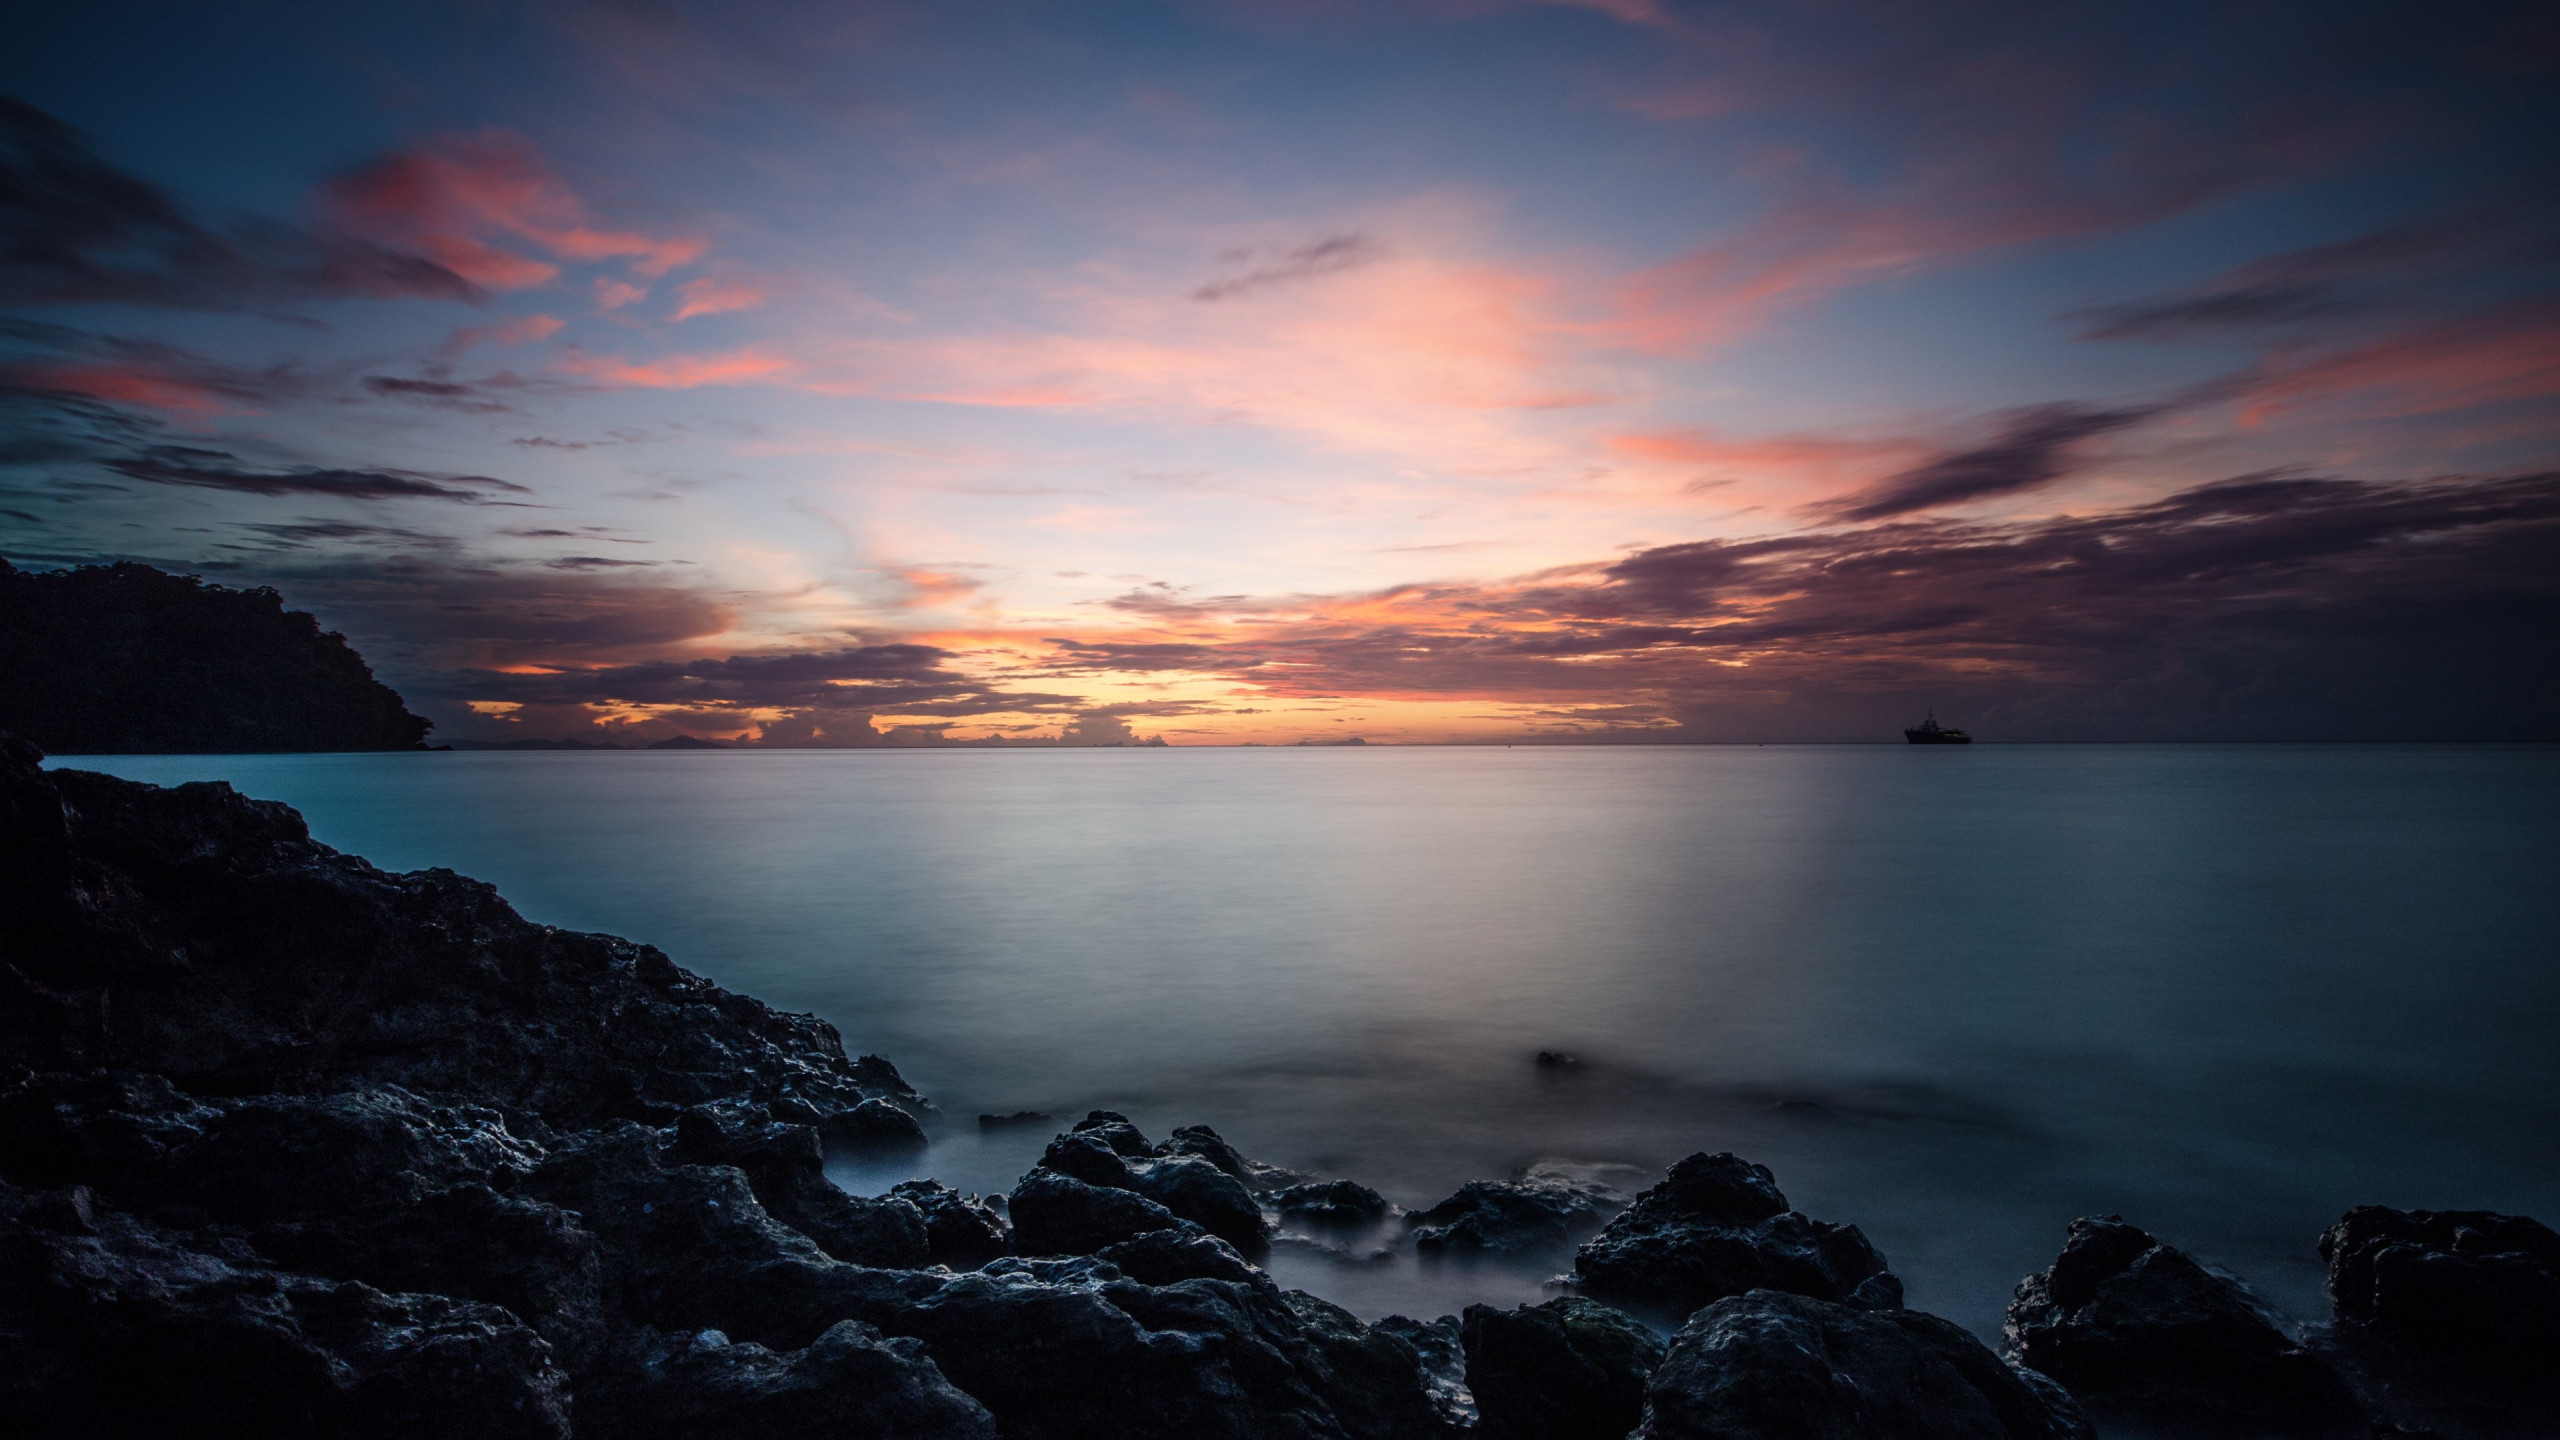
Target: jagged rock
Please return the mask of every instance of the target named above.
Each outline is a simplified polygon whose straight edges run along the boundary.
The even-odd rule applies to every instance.
[[[914,1205],[900,1198],[874,1199],[849,1195],[826,1177],[819,1129],[767,1120],[762,1108],[734,1101],[690,1108],[678,1118],[668,1158],[678,1164],[734,1165],[745,1173],[760,1203],[773,1218],[803,1233],[838,1260],[888,1268],[915,1268],[931,1263],[925,1218]],[[888,1110],[914,1122],[883,1102],[872,1101],[859,1108]]]
[[[2063,1250],[2051,1268],[2020,1282],[2003,1331],[2009,1357],[2060,1382],[2095,1414],[2144,1428],[2255,1437],[2364,1435],[2368,1417],[2345,1381],[2327,1361],[2298,1345],[2271,1307],[2245,1287],[2115,1216],[2077,1219],[2070,1225]]]
[[[1576,1283],[1582,1292],[1641,1313],[1676,1318],[1719,1299],[1763,1288],[1874,1308],[1893,1308],[1901,1303],[1901,1284],[1887,1272],[1885,1259],[1855,1226],[1816,1221],[1790,1209],[1768,1169],[1727,1153],[1701,1154],[1677,1162],[1660,1184],[1646,1191],[1576,1253]]]
[[[1384,1220],[1391,1206],[1378,1192],[1348,1180],[1295,1185],[1269,1195],[1273,1207],[1282,1215],[1306,1225],[1329,1229],[1352,1229]]]
[[[499,1307],[435,1295],[385,1293],[367,1285],[267,1269],[235,1242],[200,1245],[103,1206],[86,1188],[35,1193],[0,1181],[0,1395],[16,1433],[102,1435],[303,1435],[362,1437],[566,1437],[567,1383],[544,1339]]]
[[[1009,1211],[1017,1251],[1031,1255],[1084,1255],[1148,1232],[1179,1227],[1183,1223],[1170,1210],[1130,1190],[1089,1184],[1046,1168],[1036,1168],[1024,1177],[1010,1197]]]
[[[1400,1315],[1389,1315],[1372,1324],[1371,1329],[1394,1336],[1414,1348],[1421,1362],[1426,1391],[1441,1421],[1462,1428],[1475,1426],[1478,1417],[1475,1402],[1465,1380],[1466,1358],[1462,1342],[1462,1325],[1459,1317],[1446,1315],[1427,1322]]]
[[[1250,1253],[1260,1253],[1267,1243],[1269,1228],[1256,1201],[1242,1183],[1204,1157],[1183,1153],[1160,1154],[1135,1127],[1111,1112],[1095,1112],[1076,1129],[1053,1140],[1040,1161],[1040,1167],[1091,1186],[1139,1194]]]
[[[929,1140],[916,1116],[885,1099],[871,1099],[839,1114],[825,1117],[816,1124],[826,1146],[851,1155],[868,1156],[918,1152],[927,1148]]]
[[[1285,1291],[1281,1299],[1299,1320],[1310,1351],[1300,1363],[1348,1435],[1459,1440],[1441,1406],[1429,1393],[1427,1367],[1415,1347],[1393,1331],[1363,1325],[1349,1312],[1305,1291]]]
[[[1407,1215],[1418,1249],[1427,1254],[1483,1254],[1527,1256],[1559,1252],[1598,1229],[1628,1202],[1615,1189],[1543,1167],[1533,1167],[1510,1182],[1467,1182],[1458,1192],[1429,1209]]]
[[[649,1333],[593,1384],[580,1387],[577,1410],[581,1431],[640,1440],[719,1440],[743,1434],[841,1437],[845,1440],[994,1440],[999,1431],[985,1407],[951,1385],[914,1338],[890,1339],[858,1321],[835,1324],[802,1350],[781,1353],[710,1330],[672,1336]]]
[[[1641,1440],[2092,1440],[2096,1434],[2071,1396],[2044,1376],[2007,1364],[1958,1325],[1909,1310],[1871,1311],[1779,1291],[1757,1290],[1717,1301],[1691,1317],[1673,1339],[1649,1382]]]
[[[1012,1251],[1011,1227],[1006,1217],[976,1195],[966,1196],[930,1179],[901,1182],[891,1188],[890,1195],[915,1206],[923,1218],[930,1261],[957,1270],[973,1269]]]
[[[1664,1343],[1642,1324],[1607,1305],[1579,1297],[1566,1297],[1509,1311],[1486,1305],[1468,1306],[1460,1330],[1468,1384],[1478,1410],[1480,1431],[1487,1440],[1622,1440],[1642,1419],[1647,1379],[1664,1356]]]
[[[1296,1184],[1305,1178],[1296,1172],[1254,1160],[1245,1156],[1207,1125],[1177,1127],[1158,1149],[1158,1153],[1166,1155],[1192,1155],[1206,1160],[1238,1181],[1250,1192],[1258,1195]]]
[[[1096,1251],[1094,1258],[1113,1264],[1129,1277],[1147,1285],[1166,1285],[1189,1279],[1213,1279],[1248,1284],[1269,1284],[1269,1279],[1223,1239],[1193,1230],[1169,1229],[1146,1233]]]
[[[2482,1211],[2405,1211],[2362,1205],[2346,1213],[2318,1242],[2329,1269],[2328,1287],[2339,1323],[2414,1356],[2487,1377],[2537,1379],[2560,1392],[2560,1235],[2533,1219]]]
[[[284,805],[247,799],[217,781],[163,789],[81,771],[43,772],[33,748],[14,743],[0,759],[0,903],[12,920],[0,937],[0,1062],[40,1071],[136,1070],[158,1073],[195,1096],[309,1092],[391,1084],[424,1094],[448,1093],[573,1129],[625,1117],[664,1124],[684,1107],[734,1095],[800,1099],[827,1116],[851,1110],[867,1098],[913,1098],[891,1067],[847,1060],[835,1029],[812,1016],[784,1014],[681,970],[651,946],[526,923],[487,885],[438,869],[394,875],[312,841],[300,816]]]

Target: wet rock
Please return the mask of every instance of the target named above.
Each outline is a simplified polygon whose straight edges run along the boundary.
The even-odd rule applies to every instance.
[[[1127,1189],[1093,1185],[1047,1168],[1034,1168],[1011,1194],[1009,1208],[1016,1250],[1027,1255],[1084,1255],[1148,1232],[1179,1227],[1183,1223],[1167,1208]]]
[[[8,1364],[0,1373],[12,1426],[21,1433],[247,1435],[566,1437],[567,1381],[541,1337],[499,1307],[434,1295],[386,1293],[366,1285],[268,1269],[235,1243],[199,1244],[103,1206],[86,1190],[46,1194],[0,1183],[0,1331]]]
[[[915,1206],[923,1218],[930,1261],[957,1270],[973,1269],[1011,1251],[1011,1226],[1006,1217],[975,1194],[966,1196],[930,1179],[901,1182],[891,1188],[890,1196]]]
[[[1391,1206],[1378,1192],[1348,1180],[1296,1185],[1275,1192],[1268,1197],[1275,1209],[1282,1215],[1301,1224],[1326,1229],[1354,1229],[1384,1220]]]
[[[2339,1324],[2412,1355],[2486,1377],[2539,1380],[2560,1389],[2560,1251],[2560,1236],[2533,1219],[2482,1211],[2399,1211],[2373,1205],[2353,1208],[2320,1238],[2319,1251],[2329,1266],[2329,1290]]]
[[[870,1099],[838,1114],[823,1117],[816,1125],[826,1147],[851,1155],[874,1156],[921,1152],[928,1147],[928,1139],[916,1116],[885,1099]]]
[[[625,1117],[664,1123],[684,1107],[732,1095],[798,1099],[829,1116],[870,1098],[913,1096],[891,1066],[847,1059],[835,1029],[812,1016],[785,1014],[684,971],[650,946],[527,923],[487,885],[439,869],[393,875],[316,842],[290,807],[244,798],[218,782],[159,788],[77,770],[45,772],[17,745],[0,765],[0,899],[13,919],[0,954],[0,1063],[37,1071],[131,1070],[161,1074],[183,1092],[205,1097],[397,1086],[422,1094],[449,1093],[574,1129]]]
[[[1045,1112],[1022,1110],[1003,1115],[983,1113],[978,1117],[978,1126],[982,1132],[991,1133],[1014,1129],[1046,1127],[1055,1123],[1055,1117]]]
[[[1157,1150],[1163,1155],[1190,1155],[1205,1159],[1238,1181],[1250,1192],[1257,1195],[1288,1187],[1307,1178],[1296,1172],[1254,1160],[1245,1156],[1207,1125],[1177,1127]]]
[[[1254,1285],[1270,1285],[1268,1277],[1250,1263],[1227,1241],[1195,1230],[1167,1229],[1147,1233],[1100,1249],[1093,1257],[1118,1267],[1126,1275],[1146,1285],[1166,1285],[1189,1279],[1210,1279]]]
[[[1907,1310],[1871,1311],[1769,1289],[1717,1301],[1693,1315],[1673,1339],[1648,1384],[1646,1415],[1638,1440],[2051,1440],[2094,1440],[2095,1432],[2072,1398],[2050,1379],[2004,1362],[1962,1328],[1937,1317]]]
[[[1873,1309],[1900,1305],[1900,1284],[1887,1273],[1885,1260],[1856,1227],[1817,1221],[1790,1209],[1768,1169],[1728,1154],[1695,1154],[1675,1164],[1661,1183],[1646,1191],[1579,1250],[1574,1265],[1580,1292],[1643,1313],[1674,1319],[1722,1298],[1768,1288]]]
[[[1561,1251],[1598,1229],[1627,1203],[1624,1196],[1612,1188],[1542,1167],[1533,1167],[1511,1182],[1468,1182],[1458,1192],[1429,1209],[1407,1215],[1417,1249],[1426,1254],[1530,1256]]]
[[[2235,1279],[2210,1271],[2189,1256],[2112,1215],[2072,1222],[2062,1251],[2051,1269],[2020,1282],[2003,1331],[2009,1357],[2060,1382],[2098,1417],[2183,1434],[2362,1437],[2368,1419],[2343,1378],[2327,1361],[2303,1348],[2267,1304]]]
[[[734,1342],[717,1330],[643,1338],[577,1397],[580,1430],[641,1440],[719,1440],[743,1434],[841,1437],[845,1440],[995,1440],[998,1428],[984,1407],[949,1383],[915,1339],[888,1339],[860,1321],[837,1323],[801,1350],[779,1353],[751,1342]]]
[[[1428,1366],[1414,1346],[1393,1330],[1363,1325],[1349,1312],[1305,1291],[1287,1291],[1282,1298],[1301,1325],[1309,1349],[1300,1363],[1346,1433],[1365,1436],[1459,1439],[1444,1408],[1430,1393]]]
[[[1458,1427],[1473,1427],[1477,1422],[1476,1404],[1465,1380],[1466,1358],[1462,1342],[1462,1324],[1459,1317],[1445,1315],[1427,1322],[1400,1315],[1389,1315],[1372,1324],[1371,1329],[1394,1336],[1414,1347],[1422,1366],[1425,1389],[1434,1409],[1443,1422]]]
[[[1648,1377],[1664,1356],[1664,1344],[1652,1331],[1612,1307],[1577,1296],[1507,1311],[1487,1305],[1469,1306],[1460,1329],[1466,1380],[1477,1407],[1480,1432],[1489,1440],[1622,1440],[1642,1419]]]
[[[1204,1157],[1180,1153],[1159,1156],[1142,1134],[1124,1120],[1108,1112],[1097,1112],[1075,1130],[1056,1138],[1042,1155],[1040,1167],[1091,1186],[1138,1194],[1248,1252],[1259,1254],[1267,1244],[1268,1226],[1255,1199],[1242,1183]]]
[[[734,1101],[690,1108],[679,1116],[667,1158],[678,1164],[732,1165],[743,1171],[768,1214],[818,1243],[828,1254],[850,1263],[892,1268],[915,1268],[931,1263],[925,1218],[913,1204],[898,1198],[874,1199],[849,1195],[826,1177],[819,1128],[767,1120],[761,1107]],[[859,1108],[886,1110],[913,1124],[912,1118],[878,1100]]]
[[[2531,1219],[2481,1211],[2403,1211],[2367,1206],[2350,1211],[2320,1239],[2336,1321],[2317,1342],[2342,1364],[2389,1420],[2415,1434],[2434,1430],[2463,1440],[2560,1435],[2560,1271],[2560,1237]]]

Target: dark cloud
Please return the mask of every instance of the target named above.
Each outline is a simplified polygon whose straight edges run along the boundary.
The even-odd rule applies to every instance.
[[[548,568],[558,570],[599,570],[656,566],[661,562],[607,557],[576,555],[555,558],[542,563]]]
[[[372,501],[414,498],[435,499],[467,503],[491,503],[489,492],[531,493],[523,486],[486,476],[432,474],[395,469],[356,469],[306,466],[281,469],[250,469],[229,452],[180,446],[155,446],[144,453],[105,460],[107,467],[134,479],[160,484],[212,489],[264,496],[301,495]]]
[[[1232,669],[1236,662],[1231,648],[1190,643],[1093,643],[1053,637],[1045,642],[1058,648],[1058,667],[1067,670],[1150,671],[1173,670]]]
[[[1823,507],[1824,514],[1849,522],[1869,522],[1938,507],[2031,490],[2048,484],[2070,473],[2073,448],[2081,442],[2137,424],[2162,412],[2160,406],[2106,408],[2054,403],[2009,412],[1996,435],[1983,445],[1948,453]]]
[[[2197,287],[2160,296],[2082,308],[2063,316],[2084,326],[2079,339],[2169,341],[2362,315],[2414,302],[2414,289],[2451,271],[2476,270],[2486,262],[2549,261],[2557,256],[2549,197],[2535,195],[2530,202],[2509,201],[2454,217],[2390,226],[2344,240],[2282,252],[2236,268]]]
[[[412,296],[473,301],[483,298],[477,287],[436,262],[322,228],[248,219],[217,228],[195,218],[160,188],[103,162],[73,129],[31,105],[0,95],[0,305],[27,306],[118,303],[186,310],[239,311],[327,298]]]
[[[1885,720],[1931,696],[1944,713],[2009,739],[2267,739],[2560,738],[2560,484],[2560,473],[2387,482],[2244,476],[2116,512],[2007,524],[1901,522],[1827,534],[1658,546],[1587,572],[1588,580],[1434,592],[1431,622],[1350,629],[1319,625],[1257,638],[1238,653],[1261,663],[1253,683],[1292,694],[1466,695],[1607,711],[1620,718],[1577,729],[1588,738],[1827,739],[1890,736]],[[1626,726],[1627,706],[1651,711],[1651,726]]]
[[[1267,263],[1199,285],[1191,293],[1193,300],[1217,302],[1365,266],[1384,256],[1384,248],[1375,239],[1359,234],[1342,234],[1326,237],[1279,253]],[[1250,250],[1236,253],[1235,260],[1249,265],[1258,253]]]

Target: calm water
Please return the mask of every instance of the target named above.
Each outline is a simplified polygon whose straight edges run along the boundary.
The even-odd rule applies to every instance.
[[[1047,1132],[978,1138],[979,1111],[1121,1109],[1152,1132],[1203,1121],[1265,1160],[1360,1179],[1413,1206],[1543,1157],[1656,1167],[1693,1150],[1733,1149],[1770,1164],[1799,1208],[1866,1228],[1923,1306],[1990,1331],[2017,1276],[2048,1263],[2073,1215],[2114,1210],[2252,1278],[2299,1315],[2320,1312],[2316,1234],[2354,1202],[2560,1211],[2560,747],[1979,747],[1953,751],[1893,747],[124,757],[62,761],[161,783],[213,777],[302,808],[320,839],[394,869],[442,865],[493,881],[532,919],[643,938],[724,984],[835,1021],[852,1049],[889,1055],[950,1117],[924,1169],[967,1188],[1009,1188]],[[1281,1276],[1372,1315],[1533,1297],[1536,1274],[1394,1265],[1364,1269],[1282,1256]],[[1585,1056],[1579,1072],[1537,1070],[1540,1048]]]

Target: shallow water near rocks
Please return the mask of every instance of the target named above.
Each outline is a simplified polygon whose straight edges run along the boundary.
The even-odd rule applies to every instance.
[[[2112,1211],[2249,1278],[2297,1316],[2323,1313],[2316,1235],[2350,1204],[2560,1211],[2560,747],[1972,746],[1152,750],[59,757],[53,762],[165,784],[213,778],[302,809],[319,839],[396,870],[440,865],[491,881],[531,919],[641,938],[724,985],[833,1020],[852,1051],[884,1053],[944,1111],[933,1150],[905,1170],[837,1172],[858,1190],[927,1172],[964,1189],[1007,1190],[1054,1130],[1093,1107],[1125,1111],[1152,1135],[1206,1122],[1257,1159],[1370,1184],[1411,1209],[1545,1158],[1658,1168],[1690,1151],[1731,1149],[1770,1165],[1799,1209],[1862,1226],[1907,1282],[1910,1301],[1990,1334],[2016,1278],[2049,1263],[2074,1215]],[[1286,1245],[1270,1261],[1276,1275],[1370,1317],[1530,1299],[1569,1256],[1512,1266],[1342,1261]],[[1060,1122],[980,1134],[974,1116],[1028,1109]]]

